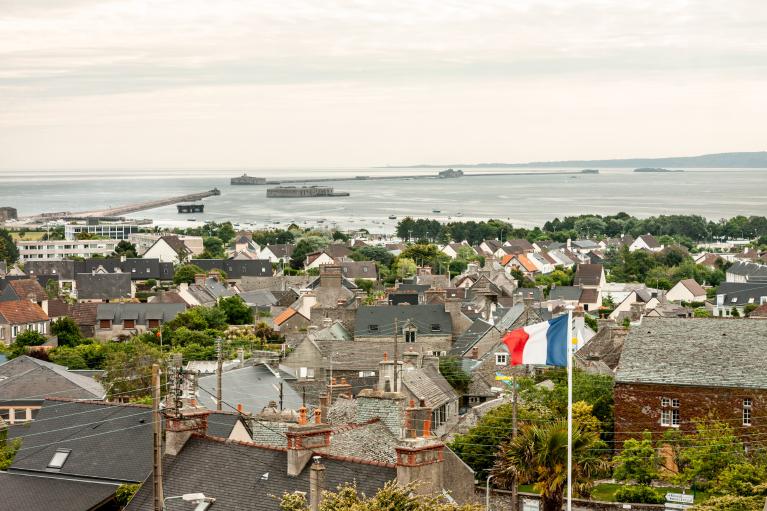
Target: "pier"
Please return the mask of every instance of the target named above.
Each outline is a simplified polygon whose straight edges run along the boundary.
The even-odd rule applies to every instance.
[[[26,218],[23,220],[32,221],[43,221],[68,218],[89,218],[116,217],[127,214],[150,209],[181,203],[192,203],[208,197],[221,195],[220,189],[215,188],[204,192],[171,197],[136,203],[106,209],[77,212],[69,212],[47,213]]]

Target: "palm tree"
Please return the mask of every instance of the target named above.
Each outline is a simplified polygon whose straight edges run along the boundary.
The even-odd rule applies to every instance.
[[[525,427],[516,438],[501,446],[492,471],[497,483],[508,485],[515,479],[523,483],[533,483],[535,490],[541,494],[542,511],[561,511],[567,482],[567,423],[564,419],[540,426],[533,425]],[[596,433],[582,431],[576,426],[573,431],[573,495],[588,495],[593,483],[594,478],[608,467],[607,461],[599,455],[599,448],[605,446]]]

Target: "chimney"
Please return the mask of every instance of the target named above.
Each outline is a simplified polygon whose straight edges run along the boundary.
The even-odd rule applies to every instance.
[[[442,301],[447,301],[446,295],[446,291],[443,289],[439,289],[429,288],[424,293],[424,301],[428,303],[433,303],[435,297],[442,297]]]
[[[237,356],[239,363],[239,367],[241,368],[245,367],[245,361],[244,348],[238,348],[237,351]]]
[[[533,293],[528,291],[524,295],[523,302],[525,306],[525,308],[529,309],[533,308],[534,300]]]
[[[402,362],[397,360],[395,372],[395,362],[388,359],[387,353],[384,353],[384,359],[379,364],[379,377],[378,390],[382,392],[394,392],[395,384],[395,376],[397,379],[396,387],[398,392],[401,392],[401,384]]]
[[[395,448],[397,459],[396,463],[397,483],[402,486],[417,482],[415,492],[422,494],[441,494],[443,490],[445,465],[444,460],[444,444],[430,437],[430,415],[424,422],[424,426],[421,431],[422,435],[414,438],[409,437],[403,440],[400,445]]]
[[[194,279],[194,283],[201,286],[205,284],[207,278],[207,274],[195,274]]]
[[[571,250],[572,243],[570,238],[568,238],[566,242],[566,246],[567,250]]]
[[[422,367],[431,367],[439,371],[439,357],[437,356],[424,354],[422,361]]]
[[[475,360],[479,358],[479,348],[475,346],[473,348],[472,346],[470,353],[469,358]]]
[[[602,330],[607,328],[611,328],[615,326],[615,323],[613,319],[605,318],[599,318],[598,320],[597,318],[598,331],[602,331]]]
[[[429,266],[423,266],[417,268],[417,274],[418,276],[427,275],[432,275],[432,268]]]
[[[325,418],[330,423],[329,414],[329,409],[331,405],[330,399],[330,395],[326,392],[320,395],[319,399],[321,416]]]
[[[341,265],[329,264],[320,266],[320,279],[319,286],[325,288],[340,288],[342,285],[342,276],[343,274]]]
[[[424,399],[420,399],[417,406],[415,400],[411,399],[408,406],[405,411],[404,438],[411,438],[426,437],[430,436],[430,430],[431,416],[432,412],[431,408],[427,407]]]
[[[344,397],[351,398],[353,394],[352,389],[352,385],[348,382],[346,378],[341,378],[340,380],[336,380],[334,377],[327,386],[327,392],[331,398],[331,402],[335,402],[338,397]]]
[[[630,306],[630,323],[640,324],[644,310],[644,303],[632,303]]]
[[[407,351],[402,354],[403,364],[408,367],[417,368],[418,364],[419,353],[414,351],[410,346]]]
[[[165,423],[166,428],[165,439],[165,454],[175,456],[181,451],[188,440],[193,434],[199,434],[203,435],[207,433],[207,422],[210,411],[203,407],[191,405],[180,409],[175,416],[166,416]]]
[[[306,418],[306,409],[302,407],[300,411],[299,423],[294,425],[289,425],[286,433],[287,441],[287,472],[289,476],[297,477],[301,473],[312,456],[314,449],[329,447],[331,435],[331,429],[327,424],[316,423],[316,419],[321,421],[321,414],[316,414],[315,423],[309,424]]]
[[[325,484],[325,467],[321,463],[321,456],[314,456],[313,458],[314,462],[311,467],[310,472],[310,511],[319,511],[323,492]]]

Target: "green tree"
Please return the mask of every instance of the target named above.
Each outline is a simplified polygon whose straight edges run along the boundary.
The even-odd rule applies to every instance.
[[[9,231],[5,229],[0,229],[0,261],[3,261],[10,265],[16,262],[19,256],[18,250]]]
[[[114,255],[119,256],[123,256],[127,258],[138,258],[137,250],[135,245],[126,240],[121,240],[116,246],[114,251]]]
[[[141,483],[132,484],[128,483],[124,483],[119,486],[115,492],[115,501],[121,508],[127,506],[127,505],[141,486]]]
[[[614,458],[615,468],[613,475],[617,481],[635,481],[641,485],[648,485],[655,479],[659,477],[660,458],[653,444],[651,432],[644,432],[641,440],[631,438],[625,441],[621,453]]]
[[[600,218],[592,216],[587,216],[578,220],[574,223],[574,227],[579,236],[587,238],[594,236],[602,235],[607,228],[606,223]]]
[[[368,295],[370,295],[375,285],[376,284],[372,280],[358,278],[354,281],[356,286],[364,291]]]
[[[456,391],[461,394],[467,392],[471,381],[471,375],[462,369],[460,359],[457,357],[441,357],[439,360],[439,371]]]
[[[68,346],[60,346],[49,353],[49,360],[54,363],[61,365],[71,370],[76,369],[87,369],[89,368],[85,360],[79,351],[75,348]]]
[[[298,241],[291,257],[291,266],[295,269],[299,269],[304,267],[306,256],[323,248],[328,244],[327,240],[318,236],[306,236]]]
[[[58,339],[59,346],[75,346],[81,341],[82,335],[76,322],[71,318],[67,316],[63,316],[51,323],[51,333],[56,336]]]
[[[0,419],[0,470],[4,471],[10,467],[17,452],[21,446],[22,440],[21,438],[16,438],[8,441],[7,437],[8,431],[8,427]]]
[[[695,489],[704,491],[709,489],[722,472],[729,467],[746,461],[745,450],[742,443],[735,434],[731,425],[721,421],[701,420],[695,424],[695,432],[687,437],[688,445],[682,449],[680,457],[684,466],[677,478],[680,483],[690,485]]]
[[[398,257],[394,266],[395,273],[396,277],[403,278],[409,277],[415,275],[417,268],[415,261],[412,259],[400,256]]]
[[[226,317],[226,322],[231,325],[240,325],[253,323],[253,311],[240,296],[234,295],[236,296],[227,297],[219,299],[217,307],[223,311]]]
[[[106,372],[102,380],[104,387],[108,389],[110,399],[115,396],[128,397],[143,397],[151,394],[151,380],[152,364],[160,362],[161,355],[159,349],[134,338],[114,348],[107,355],[104,366]]]
[[[327,491],[323,492],[322,499],[319,507],[319,511],[481,511],[485,508],[477,504],[456,505],[450,502],[441,495],[421,495],[416,492],[418,485],[414,484],[399,486],[394,481],[390,481],[373,496],[368,497],[358,492],[357,488],[351,484],[340,485],[335,492]],[[280,506],[280,511],[308,511],[309,507],[305,493],[286,493],[281,497]]]
[[[355,249],[350,256],[356,261],[375,261],[385,266],[390,266],[395,257],[383,246],[366,246],[368,245]]]
[[[39,333],[33,330],[26,330],[20,333],[15,339],[14,343],[17,347],[36,346],[40,346],[46,342],[46,337]]]
[[[203,240],[204,251],[200,257],[204,259],[213,259],[222,258],[225,256],[224,243],[221,239],[217,237],[212,236],[210,237],[205,237]]]
[[[193,264],[182,264],[175,269],[175,271],[173,280],[176,285],[183,283],[192,284],[195,282],[195,275],[200,274],[205,274],[204,270],[198,266]]]
[[[498,453],[492,472],[496,477],[496,482],[502,485],[507,485],[515,480],[524,483],[532,483],[535,490],[541,494],[542,511],[561,511],[567,482],[567,461],[568,443],[567,424],[566,420],[559,420],[553,423],[526,426],[522,428],[521,434],[503,446]],[[573,465],[572,463],[573,495],[588,496],[596,477],[605,471],[608,465],[599,452],[605,445],[595,433],[584,432],[577,427],[573,429],[572,444]]]

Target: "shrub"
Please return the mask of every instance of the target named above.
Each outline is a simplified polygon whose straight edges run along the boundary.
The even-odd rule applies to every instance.
[[[615,494],[616,501],[626,503],[636,503],[657,504],[661,504],[665,502],[665,497],[649,486],[643,485],[631,485],[629,486],[624,486],[617,490]]]

